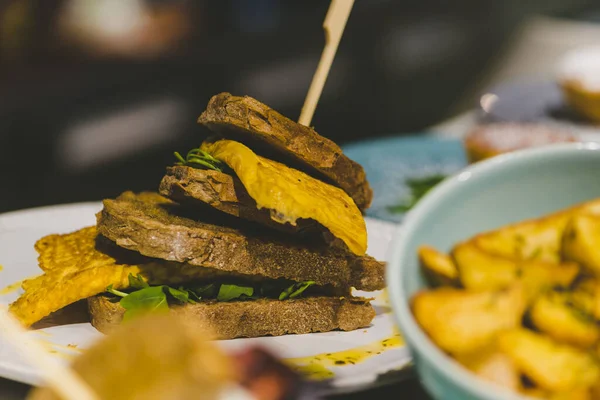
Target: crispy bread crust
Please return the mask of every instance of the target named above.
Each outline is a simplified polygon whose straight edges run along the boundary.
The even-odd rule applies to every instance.
[[[257,275],[273,279],[282,278],[298,281],[313,280],[319,285],[331,284],[336,287],[352,287],[368,291],[381,289],[385,286],[384,277],[384,264],[368,256],[358,257],[339,250],[323,246],[308,247],[289,239],[258,232],[255,226],[248,228],[233,228],[229,225],[220,223],[211,215],[201,215],[203,222],[193,216],[182,214],[183,208],[156,193],[139,193],[126,192],[114,200],[105,200],[103,209],[97,216],[97,232],[123,248],[138,252],[145,256],[249,275]],[[240,218],[232,218],[234,222],[241,222]]]

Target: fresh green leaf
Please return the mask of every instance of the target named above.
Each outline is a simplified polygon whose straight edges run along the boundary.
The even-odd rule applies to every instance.
[[[206,298],[215,298],[217,295],[219,291],[219,285],[214,283],[204,285],[200,286],[190,289],[196,294],[199,299]]]
[[[129,284],[130,287],[137,290],[138,289],[142,289],[150,286],[148,284],[139,273],[136,277],[131,272],[128,276]]]
[[[410,196],[399,204],[387,208],[392,213],[404,213],[412,209],[425,194],[447,177],[445,175],[437,174],[438,175],[433,175],[422,178],[407,179],[406,184],[411,191]]]
[[[255,290],[251,287],[245,286],[240,286],[233,284],[222,284],[219,289],[217,297],[217,301],[229,301],[235,299],[249,297],[253,296]]]
[[[304,281],[306,282],[301,282],[297,284],[297,286],[296,290],[292,292],[289,296],[291,298],[295,298],[299,296],[309,287],[315,284],[315,282],[313,281]]]
[[[188,303],[189,301],[189,292],[186,290],[180,290],[167,286],[163,286],[163,290],[165,290],[174,298],[179,301],[183,303]]]
[[[183,165],[195,168],[208,169],[212,169],[217,171],[222,172],[223,163],[215,158],[213,156],[199,148],[194,148],[188,152],[185,158],[178,152],[174,152],[174,156],[175,156],[177,160],[176,165]]]
[[[202,299],[193,291],[193,290],[185,288],[186,287],[181,286],[177,289],[180,291],[184,291],[187,292],[188,296],[188,302],[194,304]]]
[[[288,298],[295,298],[299,296],[310,286],[316,283],[313,281],[307,281],[295,283],[286,288],[281,292],[279,296],[279,300],[284,300]]]
[[[167,297],[162,286],[156,286],[152,287],[148,287],[131,293],[119,301],[121,305],[126,311],[123,320],[127,321],[151,312],[163,312],[168,311],[168,306]]]
[[[106,292],[108,292],[112,294],[120,297],[124,297],[128,296],[128,294],[114,289],[112,284],[106,288]]]

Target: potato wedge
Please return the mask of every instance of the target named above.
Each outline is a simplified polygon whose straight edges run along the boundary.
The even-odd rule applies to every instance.
[[[565,392],[554,392],[554,393],[542,390],[538,388],[529,388],[520,390],[520,393],[533,398],[543,399],[550,400],[596,400],[591,394],[591,390],[586,388],[574,390],[570,390]]]
[[[511,358],[519,370],[538,386],[543,389],[555,392],[578,390],[588,388],[595,384],[600,378],[600,368],[593,357],[588,353],[564,344],[560,344],[549,338],[522,328],[500,332],[498,336],[498,344],[500,349]]]
[[[477,235],[473,240],[475,244],[485,251],[498,256],[513,258],[521,260],[535,260],[556,263],[561,261],[561,240],[566,226],[572,216],[581,213],[600,214],[600,198],[536,219],[529,220],[510,225],[488,232]]]
[[[570,344],[576,347],[589,348],[595,344],[600,338],[600,329],[594,321],[592,316],[587,316],[583,310],[576,309],[570,302],[568,293],[562,293],[554,291],[549,291],[536,299],[530,311],[530,317],[533,324],[537,329],[559,342]]]
[[[595,400],[591,393],[591,389],[587,388],[581,388],[579,389],[571,390],[564,392],[556,392],[551,394],[546,397],[550,400]]]
[[[452,252],[452,256],[456,264],[458,270],[460,281],[466,289],[479,291],[492,290],[497,290],[505,288],[517,280],[518,276],[518,266],[516,262],[511,260],[492,255],[482,250],[471,242],[465,242],[456,246]]]
[[[451,257],[438,251],[432,247],[428,246],[421,246],[418,250],[418,255],[422,271],[429,283],[433,286],[439,286],[443,285],[450,286],[455,286],[458,282],[458,271]]]
[[[548,289],[556,287],[561,287],[565,288],[570,286],[579,274],[580,268],[577,264],[568,262],[560,264],[554,264],[545,262],[533,261],[525,261],[519,264],[520,269],[519,274],[529,296],[532,298],[542,291]]]
[[[499,331],[519,326],[525,307],[523,289],[519,284],[506,290],[474,293],[468,291],[450,288],[441,288],[431,291],[420,292],[413,297],[412,306],[413,312],[417,320],[423,329],[440,348],[452,354],[467,354],[483,348],[488,345]]]
[[[580,279],[570,293],[570,300],[576,307],[588,314],[593,316],[596,321],[600,321],[600,282],[597,278],[591,277],[587,277]]]
[[[560,245],[563,231],[571,216],[567,213],[561,213],[556,215],[538,220],[529,221],[506,227],[493,232],[486,233],[476,236],[473,240],[475,244],[485,251],[498,256],[507,257],[523,260],[534,260],[555,263],[560,262]]]
[[[567,225],[562,238],[562,253],[563,259],[579,263],[591,273],[600,277],[600,216],[585,214],[580,214],[573,217]]]
[[[482,250],[471,242],[467,242],[457,245],[453,250],[452,255],[456,263],[460,281],[465,288],[476,291],[495,290],[506,288],[519,280],[523,281],[529,299],[533,298],[542,290],[556,286],[565,287],[570,285],[579,273],[579,265],[572,263],[554,264],[541,261],[517,261],[492,255]]]
[[[521,385],[520,373],[516,368],[511,358],[496,349],[495,345],[491,345],[489,349],[478,351],[472,354],[457,357],[457,361],[476,375],[483,379],[500,385],[515,391],[520,389]]]

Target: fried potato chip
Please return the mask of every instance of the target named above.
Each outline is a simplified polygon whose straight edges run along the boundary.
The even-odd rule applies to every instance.
[[[9,306],[9,310],[24,326],[29,326],[55,311],[75,302],[95,295],[104,292],[111,283],[115,289],[122,289],[129,286],[128,277],[130,273],[136,275],[142,271],[138,266],[115,265],[96,265],[92,263],[80,270],[72,269],[68,274],[49,272],[34,279],[35,285],[32,281],[30,288]]]
[[[600,277],[600,216],[585,214],[581,214],[573,217],[567,225],[562,238],[562,255],[565,260],[573,261],[579,263],[590,272]]]
[[[482,292],[477,293],[451,288],[439,288],[434,290],[417,293],[413,298],[412,305],[413,312],[420,325],[436,344],[444,350],[453,354],[464,354],[476,351],[487,346],[499,331],[519,326],[525,307],[525,300],[521,285],[516,285],[507,290]]]
[[[502,332],[498,333],[498,344],[500,349],[511,358],[519,370],[538,386],[543,389],[555,392],[564,392],[589,388],[600,380],[600,368],[593,357],[588,353],[567,345],[560,344],[549,338],[522,328]]]
[[[432,286],[448,285],[453,286],[458,283],[458,270],[451,257],[438,251],[432,247],[428,246],[422,246],[417,250],[422,271]]]
[[[583,310],[578,309],[571,304],[569,300],[569,294],[553,291],[549,291],[536,299],[530,311],[530,317],[533,324],[538,330],[559,342],[563,342],[577,347],[588,348],[595,344],[600,338],[600,329],[591,316],[586,314]]]
[[[92,226],[67,234],[54,234],[46,236],[38,240],[35,244],[35,249],[39,254],[38,259],[39,267],[44,271],[60,268],[66,270],[80,265],[85,257],[89,257],[93,252],[95,244],[96,232],[96,228]],[[107,263],[111,263],[110,257],[107,257]]]
[[[480,234],[472,239],[481,249],[494,255],[522,260],[535,260],[556,263],[561,262],[561,240],[567,224],[573,215],[583,213],[600,214],[600,198],[541,218],[529,220],[506,226],[493,231]]]
[[[50,314],[70,304],[106,291],[107,286],[112,285],[116,289],[126,289],[129,285],[128,275],[139,275],[151,284],[175,284],[194,279],[200,280],[226,274],[210,268],[197,267],[173,262],[149,262],[133,265],[120,263],[109,255],[96,249],[96,227],[90,227],[64,235],[54,235],[42,239],[37,243],[44,243],[37,247],[45,267],[45,273],[35,278],[27,280],[21,285],[25,291],[18,299],[9,306],[10,311],[25,325],[29,326]],[[67,254],[73,254],[72,258]]]

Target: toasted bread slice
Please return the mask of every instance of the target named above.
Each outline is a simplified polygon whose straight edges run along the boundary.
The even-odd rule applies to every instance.
[[[206,109],[197,121],[213,131],[240,141],[259,143],[268,147],[306,172],[318,178],[322,178],[344,190],[362,211],[368,208],[372,200],[372,190],[366,178],[366,174],[361,166],[344,155],[340,147],[330,140],[320,135],[313,129],[297,123],[284,116],[262,103],[248,96],[238,97],[225,92],[212,97]]]
[[[287,334],[300,334],[331,331],[338,329],[346,331],[368,326],[375,316],[375,312],[368,299],[351,297],[337,297],[320,296],[285,300],[262,299],[243,301],[220,302],[214,301],[202,301],[195,304],[175,305],[170,307],[170,312],[180,316],[200,330],[207,329],[216,335],[215,339],[231,339],[241,337],[277,336]],[[98,295],[88,299],[88,305],[93,326],[103,333],[108,333],[122,321],[125,310],[119,303],[110,301],[106,296]]]
[[[167,167],[167,172],[161,181],[159,188],[160,194],[182,204],[193,206],[206,204],[218,210],[243,219],[259,223],[270,228],[285,232],[303,236],[308,235],[321,234],[326,230],[313,220],[300,219],[295,226],[288,223],[280,223],[272,219],[268,209],[258,209],[255,201],[250,196],[238,178],[223,172],[212,170],[197,169],[185,166]]]
[[[149,257],[248,275],[255,275],[273,279],[284,278],[296,281],[313,280],[319,285],[332,285],[336,287],[352,287],[367,291],[378,290],[384,287],[384,264],[368,256],[361,257],[324,245],[308,245],[269,231],[262,232],[255,226],[244,226],[240,219],[212,212],[197,214],[198,210],[185,209],[170,200],[155,193],[139,193],[126,192],[114,200],[105,200],[103,209],[97,216],[97,232],[122,247]]]

